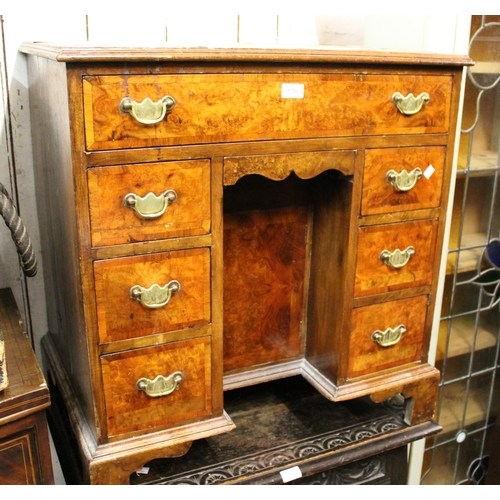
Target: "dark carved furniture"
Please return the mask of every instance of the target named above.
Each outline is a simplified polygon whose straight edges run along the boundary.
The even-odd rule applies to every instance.
[[[215,436],[195,442],[188,454],[175,460],[159,459],[153,461],[140,473],[131,474],[131,484],[181,484],[194,485],[217,484],[407,484],[407,443],[437,433],[440,428],[431,422],[415,426],[405,424],[401,402],[376,404],[367,397],[351,401],[332,404],[300,377],[295,377],[237,390],[226,393],[225,406],[237,427],[232,432]]]

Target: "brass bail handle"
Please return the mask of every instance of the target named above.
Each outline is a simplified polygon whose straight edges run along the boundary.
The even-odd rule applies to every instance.
[[[415,250],[413,246],[409,246],[404,250],[397,249],[392,252],[387,250],[383,250],[380,255],[380,258],[384,264],[395,269],[398,269],[404,267],[415,253]]]
[[[400,192],[407,192],[414,188],[417,182],[423,175],[421,168],[416,168],[409,173],[405,170],[403,170],[399,173],[392,169],[387,172],[386,178],[389,183],[396,190]]]
[[[151,309],[158,309],[167,305],[174,294],[181,290],[181,285],[177,280],[173,280],[164,286],[160,286],[157,284],[153,284],[150,288],[145,288],[139,285],[135,285],[130,288],[129,293],[130,297],[138,301],[145,307]]]
[[[158,101],[154,102],[148,97],[139,103],[128,97],[123,98],[119,105],[120,111],[130,114],[133,118],[142,124],[147,125],[153,125],[162,121],[169,112],[171,112],[175,105],[175,101],[173,97],[167,95]]]
[[[394,328],[388,328],[384,331],[377,330],[372,333],[372,340],[378,344],[383,347],[389,347],[398,343],[401,339],[403,335],[406,331],[406,326],[402,324]]]
[[[159,218],[166,210],[177,198],[177,193],[173,190],[168,190],[158,195],[151,192],[146,195],[147,196],[142,197],[134,193],[129,193],[123,197],[123,202],[126,207],[132,209],[142,217],[148,219]]]
[[[392,97],[392,101],[399,111],[403,114],[408,116],[413,115],[419,112],[425,104],[426,105],[430,100],[430,95],[426,92],[422,93],[416,97],[411,93],[405,96],[399,92],[395,92]]]
[[[150,397],[160,397],[169,395],[179,388],[179,383],[183,380],[183,376],[181,372],[178,371],[166,376],[159,375],[152,380],[147,378],[140,378],[136,383],[137,390],[144,392]]]

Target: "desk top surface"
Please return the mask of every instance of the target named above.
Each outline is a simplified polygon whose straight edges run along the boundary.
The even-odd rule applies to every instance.
[[[180,61],[229,62],[299,63],[330,63],[363,64],[439,65],[460,66],[472,65],[472,61],[468,55],[418,53],[368,49],[361,47],[338,47],[317,45],[296,47],[275,45],[266,47],[242,44],[229,47],[181,47],[169,45],[133,46],[99,45],[87,43],[73,44],[38,42],[24,42],[20,48],[21,52],[64,62],[150,62],[155,61],[173,62]]]

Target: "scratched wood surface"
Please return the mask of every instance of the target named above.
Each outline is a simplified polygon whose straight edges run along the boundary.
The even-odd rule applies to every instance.
[[[5,340],[5,349],[6,361],[9,377],[9,385],[0,394],[0,485],[53,484],[54,480],[45,410],[50,406],[50,394],[40,366],[32,347],[11,290],[0,289],[0,324]]]
[[[283,484],[288,478],[282,472],[295,467],[300,467],[301,478],[288,484],[357,484],[361,483],[406,484],[407,461],[405,443],[437,433],[440,427],[432,423],[411,427],[404,423],[401,408],[375,403],[368,397],[346,402],[330,403],[300,377],[293,377],[226,393],[226,406],[237,426],[232,432],[194,442],[189,453],[176,459],[160,459],[149,462],[148,474],[133,474],[130,478],[131,484],[173,485],[178,484]],[[389,466],[389,455],[385,456],[388,448],[399,447],[393,466]]]
[[[0,289],[0,324],[5,340],[5,346],[6,364],[9,377],[9,384],[7,388],[0,392],[0,424],[5,423],[23,412],[39,411],[50,405],[50,398],[42,371],[34,353],[23,322],[10,289]]]

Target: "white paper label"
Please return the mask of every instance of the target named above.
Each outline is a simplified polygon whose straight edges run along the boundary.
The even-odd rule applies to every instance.
[[[294,83],[282,83],[281,98],[295,98],[300,99],[304,98],[304,84]]]
[[[302,477],[301,469],[297,466],[296,466],[289,469],[286,469],[280,472],[283,482],[286,483]]]
[[[137,475],[147,475],[149,472],[149,467],[144,467],[137,471],[136,472]]]
[[[435,171],[435,168],[430,164],[426,169],[423,174],[426,179],[428,179],[432,176]]]

